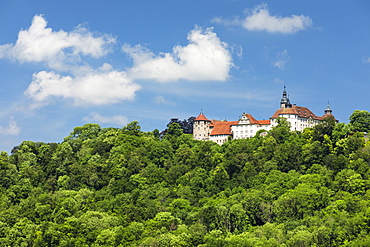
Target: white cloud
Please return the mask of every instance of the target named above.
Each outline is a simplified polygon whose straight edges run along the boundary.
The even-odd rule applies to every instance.
[[[6,56],[8,53],[10,49],[11,51],[12,45],[10,44],[6,44],[4,45],[0,45],[0,58],[2,58]]]
[[[309,17],[301,15],[300,16],[294,15],[290,17],[272,16],[270,14],[266,4],[263,4],[256,7],[253,11],[252,15],[246,17],[242,24],[244,28],[248,30],[259,31],[265,31],[273,33],[278,32],[286,34],[293,33],[303,30],[312,25],[312,21]]]
[[[154,102],[158,105],[162,105],[160,104],[167,105],[176,105],[175,103],[166,99],[162,96],[157,96],[154,98]]]
[[[11,135],[17,135],[19,134],[21,129],[18,127],[16,121],[11,117],[8,124],[8,127],[4,127],[0,126],[0,134]]]
[[[370,63],[370,57],[366,58],[364,58],[363,61],[363,63]]]
[[[141,87],[128,78],[125,72],[112,70],[110,64],[106,64],[97,70],[92,70],[87,73],[83,73],[74,77],[68,76],[62,76],[54,72],[41,71],[33,75],[33,81],[25,92],[26,95],[33,99],[36,103],[34,107],[40,106],[49,103],[54,97],[69,98],[74,100],[75,105],[100,105],[117,103],[123,100],[133,100],[135,96],[135,92],[141,88]]]
[[[239,17],[237,17],[231,20],[225,19],[221,17],[216,17],[211,20],[212,23],[221,24],[227,26],[238,26],[242,24],[242,22]]]
[[[272,63],[272,65],[282,70],[284,70],[287,62],[289,61],[288,51],[286,50],[285,50],[281,52],[278,52],[277,57]]]
[[[95,69],[91,68],[86,62],[86,57],[99,58],[111,52],[112,45],[117,42],[112,36],[93,33],[80,25],[71,32],[61,30],[55,31],[48,27],[46,21],[42,15],[35,15],[31,25],[28,29],[20,31],[16,43],[0,45],[0,58],[6,58],[16,60],[21,63],[28,62],[39,62],[47,65],[52,71],[43,70],[33,74],[32,81],[24,93],[33,100],[31,110],[48,104],[56,99],[65,99],[70,100],[77,106],[100,105],[116,103],[126,100],[134,100],[136,91],[142,89],[134,80],[147,79],[163,82],[182,80],[200,81],[204,80],[225,81],[229,76],[230,69],[233,65],[231,55],[227,44],[221,41],[214,32],[212,28],[202,29],[197,27],[188,34],[189,43],[185,46],[176,45],[172,52],[155,54],[139,45],[135,46],[124,45],[122,49],[133,59],[133,66],[125,71],[113,70],[111,65],[105,63],[101,68]],[[157,98],[156,103],[161,104],[175,104],[165,99]]]
[[[252,31],[266,31],[270,33],[278,33],[289,34],[298,32],[298,31],[306,29],[312,25],[312,21],[310,17],[302,15],[293,15],[289,17],[274,16],[270,15],[269,11],[266,4],[262,4],[253,9],[252,13],[243,19],[237,18],[230,20],[224,19],[220,17],[214,18],[212,22],[229,26],[231,25],[236,26],[241,26],[246,29]]]
[[[88,116],[84,118],[84,121],[91,122],[104,123],[121,125],[122,126],[126,125],[128,122],[128,118],[125,116],[120,115],[116,115],[109,117],[103,116],[96,112],[92,112]]]
[[[111,51],[111,46],[117,41],[112,36],[95,34],[89,31],[84,27],[80,25],[71,32],[66,32],[62,30],[58,31],[54,31],[50,28],[47,28],[47,22],[42,15],[35,15],[28,30],[21,30],[18,35],[18,41],[14,44],[0,45],[0,58],[5,57],[17,60],[22,63],[25,62],[45,62],[49,67],[60,70],[67,70],[68,61],[74,63],[80,61],[81,55],[94,57],[95,58],[102,57]]]
[[[139,45],[132,47],[128,45],[124,45],[122,50],[132,57],[134,63],[133,67],[127,71],[129,75],[136,79],[150,79],[162,82],[174,81],[184,79],[194,81],[210,80],[219,81],[223,81],[228,78],[230,69],[233,65],[231,56],[226,43],[220,41],[220,40],[211,28],[204,30],[197,27],[189,33],[187,38],[190,43],[186,46],[174,46],[172,53],[162,53],[157,56],[153,53]]]

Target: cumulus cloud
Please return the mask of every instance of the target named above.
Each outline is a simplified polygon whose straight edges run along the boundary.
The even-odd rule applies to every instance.
[[[125,100],[134,100],[135,92],[141,88],[131,80],[124,71],[113,70],[109,64],[104,64],[102,67],[95,70],[85,63],[80,63],[85,56],[99,58],[107,54],[111,51],[112,46],[116,41],[114,37],[104,34],[97,34],[89,31],[81,25],[71,32],[59,31],[55,31],[47,27],[47,23],[43,16],[37,14],[33,19],[31,26],[26,30],[20,30],[16,44],[8,44],[0,46],[0,57],[17,60],[22,63],[27,62],[43,62],[53,70],[66,72],[70,75],[62,75],[54,71],[41,71],[33,74],[32,82],[24,93],[35,101],[31,108],[36,108],[50,103],[55,98],[61,98],[72,99],[76,105],[99,105],[115,103]]]
[[[33,19],[30,27],[26,30],[21,30],[18,35],[18,38],[15,44],[6,44],[0,46],[0,57],[5,57],[11,59],[17,60],[22,63],[27,62],[45,62],[49,67],[61,70],[65,70],[69,61],[74,63],[80,61],[81,55],[86,56],[90,56],[94,58],[102,57],[111,51],[112,46],[116,41],[114,37],[106,34],[102,35],[90,32],[84,26],[80,25],[71,32],[66,32],[62,30],[58,31],[54,31],[50,28],[47,27],[47,22],[42,15],[36,15]]]
[[[300,16],[294,15],[290,17],[271,16],[268,9],[267,10],[267,5],[263,4],[264,5],[260,5],[254,9],[252,15],[246,17],[243,23],[243,27],[248,30],[259,31],[265,31],[273,33],[278,32],[287,34],[292,33],[299,32],[297,31],[303,30],[312,25],[312,21],[309,17],[301,15]]]
[[[126,100],[134,100],[136,91],[142,88],[134,81],[142,79],[148,79],[161,82],[184,80],[199,81],[206,80],[223,81],[228,78],[230,69],[233,65],[231,55],[227,44],[221,41],[214,32],[212,28],[202,29],[197,27],[188,33],[188,39],[189,43],[185,46],[176,45],[171,52],[155,54],[147,49],[139,45],[134,46],[124,45],[122,49],[133,59],[133,66],[125,71],[115,70],[108,63],[97,69],[93,68],[86,62],[86,58],[100,58],[112,51],[112,47],[116,43],[116,39],[110,35],[93,33],[80,25],[72,31],[68,32],[62,30],[56,31],[47,26],[47,22],[42,15],[35,15],[29,28],[19,32],[17,41],[13,44],[0,45],[0,58],[5,58],[15,60],[21,63],[29,62],[40,63],[48,66],[51,71],[43,70],[33,74],[32,81],[24,93],[33,100],[32,109],[46,105],[58,98],[70,100],[77,106],[100,105],[116,103]],[[157,98],[156,103],[167,104],[173,103],[164,99]]]
[[[18,127],[16,121],[15,121],[12,116],[10,119],[7,127],[4,127],[0,126],[0,134],[11,135],[17,135],[19,134],[21,129]]]
[[[287,62],[289,61],[288,51],[287,50],[283,50],[285,51],[279,52],[278,51],[277,56],[276,58],[272,63],[273,66],[278,68],[282,70],[284,70]]]
[[[190,32],[187,37],[189,44],[185,46],[178,45],[173,48],[172,53],[163,53],[156,55],[140,45],[133,46],[125,45],[121,48],[133,59],[134,66],[127,71],[132,78],[139,79],[151,79],[160,82],[166,82],[179,80],[202,81],[206,80],[223,81],[228,78],[230,69],[233,65],[231,56],[226,43],[220,41],[220,40],[211,28],[203,30],[197,27]]]
[[[133,100],[135,96],[135,92],[141,88],[141,87],[128,78],[125,72],[121,71],[112,70],[110,64],[106,64],[97,70],[92,70],[88,73],[84,73],[75,77],[69,76],[63,76],[54,72],[43,71],[36,73],[34,73],[32,82],[24,93],[36,102],[35,107],[49,103],[54,98],[69,98],[74,100],[75,105],[99,105],[115,103],[125,100]]]
[[[306,29],[312,25],[312,20],[310,17],[302,15],[292,15],[289,17],[274,16],[270,14],[266,4],[262,4],[258,6],[247,16],[244,19],[238,18],[231,20],[224,19],[220,17],[214,18],[212,21],[215,23],[226,25],[232,25],[241,26],[246,29],[252,31],[266,31],[270,33],[279,33],[288,34],[295,33],[302,30]]]
[[[126,125],[128,122],[128,118],[125,116],[120,115],[116,115],[109,117],[103,116],[96,112],[91,112],[88,117],[87,115],[84,119],[84,121],[91,122],[104,123],[121,125],[122,126]]]

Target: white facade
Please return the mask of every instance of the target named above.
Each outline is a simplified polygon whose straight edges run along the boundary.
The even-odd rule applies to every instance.
[[[194,120],[193,133],[194,139],[201,140],[211,140],[221,145],[222,144],[229,140],[229,138],[236,139],[244,139],[254,137],[259,130],[264,130],[268,131],[277,125],[277,118],[282,117],[288,120],[291,126],[291,131],[302,131],[308,127],[313,127],[321,122],[325,117],[329,116],[333,117],[329,104],[325,110],[324,116],[320,117],[317,116],[311,111],[308,108],[294,105],[291,104],[284,86],[283,96],[280,103],[280,109],[276,110],[272,117],[268,120],[257,120],[249,114],[243,113],[241,118],[237,121],[210,121],[202,113]]]
[[[319,123],[320,123],[320,120],[315,119],[311,118],[302,118],[295,114],[280,114],[279,117],[283,117],[284,118],[290,123],[291,127],[290,126],[291,131],[302,131],[306,128],[309,127],[313,127]],[[270,129],[278,124],[276,120],[277,119],[271,119],[271,120]]]
[[[211,121],[207,120],[197,120],[199,121],[194,121],[193,132],[193,138],[197,140],[209,140],[210,134],[210,125]]]
[[[210,140],[217,143],[217,144],[221,145],[226,142],[227,142],[230,135],[226,135],[226,134],[224,135],[211,135],[209,139]]]
[[[263,121],[258,121],[253,118],[250,114],[243,113],[241,118],[239,120],[237,125],[232,125],[231,127],[232,129],[233,139],[242,139],[254,137],[257,132],[262,129],[267,131],[270,130],[271,126],[270,124],[266,124],[260,123]]]

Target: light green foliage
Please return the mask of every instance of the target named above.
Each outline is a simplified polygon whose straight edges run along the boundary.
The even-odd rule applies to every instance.
[[[204,237],[205,243],[204,247],[221,247],[225,246],[227,242],[226,242],[224,234],[219,230],[212,230]]]
[[[136,121],[132,121],[134,122],[131,122],[124,127],[123,128],[123,133],[127,134],[132,135],[138,136],[141,135],[141,128],[138,122]]]
[[[351,124],[335,123],[334,119],[325,119],[320,125],[306,129],[301,133],[289,131],[289,123],[284,119],[265,136],[258,136],[248,139],[230,141],[221,146],[213,142],[193,140],[191,135],[183,134],[177,123],[169,126],[166,134],[160,140],[159,131],[142,132],[138,122],[132,122],[121,128],[102,128],[96,124],[88,124],[75,128],[61,144],[25,141],[13,149],[10,155],[5,152],[0,153],[0,246],[198,246],[269,246],[273,247],[302,246],[369,246],[370,224],[370,143],[362,133],[352,131],[365,131],[367,112],[359,111],[351,115]]]
[[[88,123],[81,127],[75,127],[73,131],[74,132],[71,132],[69,136],[65,138],[66,141],[76,139],[83,141],[97,137],[97,136],[101,129],[99,125],[98,124]]]
[[[17,174],[16,166],[15,165],[10,163],[8,156],[9,155],[5,152],[3,150],[0,154],[0,186],[3,188],[8,188],[15,182]]]
[[[370,128],[370,112],[363,110],[355,110],[351,115],[349,118],[350,122],[350,127],[353,131],[364,132],[369,132]]]

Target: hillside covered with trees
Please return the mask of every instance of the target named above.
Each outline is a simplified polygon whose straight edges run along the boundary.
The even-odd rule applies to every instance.
[[[221,146],[209,141],[195,141],[190,134],[184,134],[178,122],[171,124],[161,139],[158,129],[151,132],[142,132],[138,122],[132,122],[122,128],[102,128],[96,124],[88,124],[76,128],[59,144],[24,141],[9,154],[3,151],[0,156],[0,246],[201,246],[205,247],[234,246],[370,246],[370,143],[364,133],[369,131],[370,117],[367,111],[356,111],[351,115],[349,124],[337,123],[330,117],[313,128],[308,128],[302,132],[291,132],[285,119],[279,119],[279,124],[264,136],[257,135],[253,138],[230,141]]]

